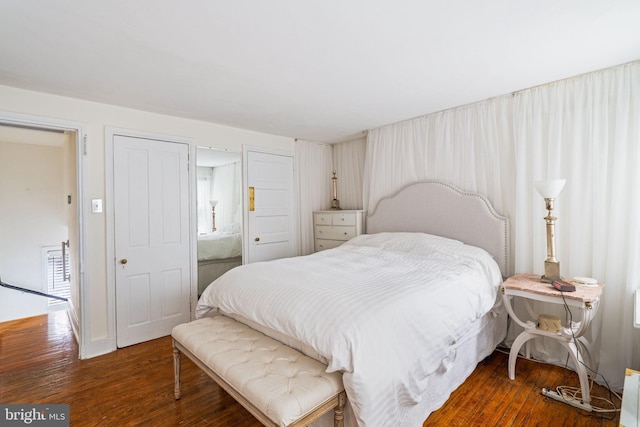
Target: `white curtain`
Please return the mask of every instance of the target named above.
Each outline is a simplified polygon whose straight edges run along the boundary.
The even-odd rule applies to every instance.
[[[370,214],[380,199],[391,195],[411,182],[435,179],[445,181],[465,190],[478,192],[487,196],[499,211],[504,212],[515,203],[511,177],[515,168],[511,136],[512,132],[511,122],[512,100],[511,95],[476,104],[421,117],[370,131],[368,136],[364,176],[364,207]]]
[[[210,233],[212,229],[212,221],[211,206],[209,202],[212,196],[212,178],[213,180],[212,168],[208,167],[197,167],[197,224],[198,234]]]
[[[299,219],[300,233],[299,251],[300,255],[307,255],[314,252],[313,226],[313,211],[326,209],[330,208],[332,196],[332,184],[331,180],[333,167],[332,160],[333,150],[331,145],[309,142],[298,140],[296,144],[296,162],[298,169]]]
[[[632,328],[632,294],[640,283],[640,61],[607,70],[593,73],[520,92],[514,96],[514,139],[516,154],[516,210],[513,215],[518,220],[515,225],[516,243],[514,247],[516,271],[539,271],[546,258],[544,224],[544,201],[531,187],[536,179],[567,178],[566,185],[555,202],[557,254],[563,275],[593,277],[606,284],[597,322],[592,329],[591,341],[600,358],[599,372],[616,388],[622,388],[624,368],[640,366],[640,334]],[[553,359],[557,352],[539,348],[540,356]]]
[[[512,267],[514,272],[542,273],[546,253],[544,200],[533,189],[534,180],[563,177],[568,181],[556,203],[557,252],[563,276],[590,276],[606,284],[603,299],[591,339],[600,362],[599,370],[613,388],[622,388],[625,367],[640,367],[640,333],[632,328],[632,291],[640,286],[640,61],[439,113],[372,130],[368,135],[363,190],[364,209],[371,211],[380,199],[394,193],[410,182],[428,179],[443,180],[464,189],[485,194],[498,210],[509,217],[512,229]],[[553,359],[545,342],[537,346],[538,356]]]
[[[213,174],[212,199],[217,201],[215,211],[216,229],[221,230],[228,226],[235,224],[240,224],[242,221],[240,205],[242,196],[241,189],[241,162],[239,161],[227,165],[219,166],[213,168]]]
[[[366,150],[366,137],[361,138],[333,145],[333,163],[337,178],[337,195],[342,209],[362,209],[363,205],[363,174]]]

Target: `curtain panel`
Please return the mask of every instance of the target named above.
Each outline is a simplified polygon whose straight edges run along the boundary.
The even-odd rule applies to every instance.
[[[331,180],[333,168],[333,149],[331,145],[303,141],[297,139],[295,148],[296,152],[296,161],[298,169],[299,215],[299,240],[300,255],[307,255],[314,252],[313,211],[326,209],[330,208],[332,185]]]
[[[212,229],[212,223],[211,206],[209,202],[212,196],[212,185],[213,175],[212,168],[208,167],[197,167],[197,226],[198,234],[210,233]]]
[[[532,184],[540,179],[567,178],[567,184],[555,202],[557,254],[564,277],[581,276],[594,277],[606,285],[589,344],[595,354],[595,367],[613,387],[620,389],[623,385],[625,367],[640,367],[640,332],[632,327],[632,293],[640,284],[640,124],[640,61],[549,84],[446,111],[371,130],[368,135],[363,178],[363,207],[370,212],[381,198],[391,195],[411,182],[431,179],[445,181],[465,190],[483,193],[510,221],[514,272],[543,273],[546,245],[544,201]],[[543,340],[536,340],[535,356],[564,365],[566,356]],[[520,331],[511,330],[510,337]]]
[[[233,163],[213,168],[213,182],[212,199],[218,201],[215,208],[216,220],[216,228],[220,229],[226,226],[234,224],[240,224],[242,221],[242,213],[240,208],[242,195],[241,182],[242,177],[241,172],[241,162],[238,161]]]
[[[616,388],[622,388],[625,367],[640,366],[640,334],[632,326],[632,293],[640,284],[640,147],[640,61],[520,92],[514,96],[514,140],[516,151],[516,217],[523,220],[516,224],[515,234],[521,239],[514,245],[516,271],[539,271],[546,257],[544,232],[542,218],[546,213],[542,197],[530,189],[532,181],[554,177],[567,178],[567,183],[557,199],[555,211],[557,252],[563,276],[592,276],[606,284],[597,320],[601,325],[601,335],[597,336],[598,324],[592,330],[592,351],[599,351],[599,372]]]
[[[366,137],[362,137],[354,140],[338,143],[333,145],[333,163],[337,176],[337,195],[342,209],[363,209],[363,199],[362,195],[363,185],[363,174],[366,151]]]
[[[403,187],[415,181],[442,180],[468,191],[476,191],[487,196],[498,210],[503,212],[515,202],[513,195],[513,182],[506,178],[514,174],[514,151],[511,141],[512,128],[511,124],[512,96],[505,96],[469,106],[461,107],[376,129],[369,132],[364,174],[363,206],[370,213],[382,198],[391,195]]]

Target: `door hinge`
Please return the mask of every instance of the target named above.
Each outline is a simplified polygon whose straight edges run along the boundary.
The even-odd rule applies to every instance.
[[[83,146],[82,151],[85,156],[87,155],[87,142],[88,140],[87,135],[86,133],[83,137]]]

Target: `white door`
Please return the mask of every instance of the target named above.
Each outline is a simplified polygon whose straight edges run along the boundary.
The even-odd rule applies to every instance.
[[[113,142],[114,164],[114,198],[116,313],[117,346],[122,347],[168,335],[174,325],[190,321],[190,263],[188,157],[189,148],[187,144],[115,135]]]
[[[245,263],[263,261],[297,255],[297,199],[295,194],[294,163],[293,153],[279,153],[243,147],[243,153],[245,169],[245,184],[243,189],[245,205],[245,255],[243,259]]]

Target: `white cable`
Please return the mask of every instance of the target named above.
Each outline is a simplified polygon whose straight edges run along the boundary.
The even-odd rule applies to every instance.
[[[596,396],[591,396],[592,401],[590,404],[593,412],[603,413],[607,413],[620,412],[620,411],[613,402],[605,398]],[[582,401],[582,394],[580,389],[578,388],[566,386],[557,386],[556,390],[558,394],[568,401]],[[603,402],[609,405],[609,408],[594,406],[593,401]],[[618,394],[612,391],[615,396],[619,398]],[[590,383],[593,385],[593,382]]]

